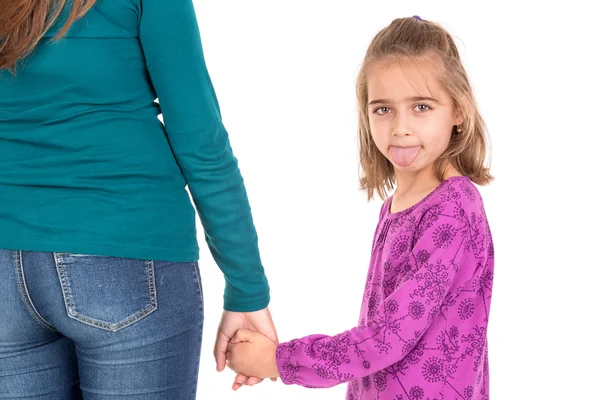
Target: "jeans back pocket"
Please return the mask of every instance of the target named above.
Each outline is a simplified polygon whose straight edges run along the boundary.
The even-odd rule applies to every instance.
[[[55,253],[56,266],[60,282],[66,309],[69,317],[89,325],[109,331],[118,331],[145,317],[157,309],[157,300],[153,261],[115,257],[62,253]]]

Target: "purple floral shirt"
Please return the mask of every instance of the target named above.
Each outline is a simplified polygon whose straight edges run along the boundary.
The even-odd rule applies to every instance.
[[[329,387],[349,381],[346,399],[439,400],[489,400],[489,381],[487,331],[493,279],[494,255],[492,240],[481,197],[477,189],[467,177],[452,177],[442,183],[423,200],[406,210],[396,213],[390,213],[391,197],[384,202],[375,234],[372,253],[358,326],[335,336],[313,335],[280,344],[277,349],[277,364],[283,383],[315,388]]]

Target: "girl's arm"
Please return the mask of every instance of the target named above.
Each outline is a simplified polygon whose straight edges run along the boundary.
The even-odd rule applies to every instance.
[[[464,209],[460,203],[449,201],[441,204],[437,218],[429,219],[431,226],[421,224],[419,237],[407,261],[414,272],[407,280],[398,283],[395,289],[374,312],[373,316],[367,323],[334,336],[312,335],[281,344],[277,347],[276,360],[279,373],[284,383],[312,387],[329,387],[374,373],[402,360],[410,353],[429,326],[443,318],[443,304],[450,299],[457,296],[461,288],[470,283],[480,275],[488,257],[487,223],[479,210],[469,204]],[[365,301],[369,301],[370,295],[366,292]]]

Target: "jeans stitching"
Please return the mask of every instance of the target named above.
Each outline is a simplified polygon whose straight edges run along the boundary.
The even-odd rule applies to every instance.
[[[200,275],[198,269],[199,267],[197,262],[193,262],[192,264],[193,266],[195,277],[196,282],[198,291],[198,295],[199,295],[201,300],[203,300],[203,293],[201,284]]]
[[[146,263],[148,278],[148,283],[150,302],[151,307],[157,307],[156,295],[155,274],[155,266],[153,261],[149,260]]]
[[[17,278],[19,285],[19,289],[24,302],[29,312],[34,318],[36,321],[46,328],[53,331],[57,332],[59,331],[55,328],[41,316],[35,307],[31,298],[28,291],[24,275],[22,264],[22,251],[15,251],[14,255]]]
[[[57,272],[61,286],[61,289],[63,293],[63,296],[68,314],[72,313],[73,307],[69,282],[66,275],[66,270],[63,263],[62,253],[54,253],[54,255]]]
[[[67,311],[69,317],[85,324],[102,329],[112,331],[117,331],[124,328],[145,317],[157,309],[156,292],[155,288],[154,267],[153,261],[146,261],[146,266],[148,277],[148,287],[150,299],[150,305],[135,314],[116,324],[112,324],[82,315],[77,312],[73,306],[72,296],[66,271],[62,257],[62,253],[55,253],[55,260],[63,294]]]

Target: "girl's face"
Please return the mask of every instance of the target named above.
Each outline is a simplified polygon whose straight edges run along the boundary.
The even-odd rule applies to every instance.
[[[454,107],[452,99],[438,83],[434,69],[423,65],[407,66],[387,61],[375,63],[369,70],[367,78],[369,123],[373,139],[378,149],[394,166],[397,180],[403,177],[433,173],[433,163],[445,152],[450,140],[453,126],[461,124],[462,118]]]

